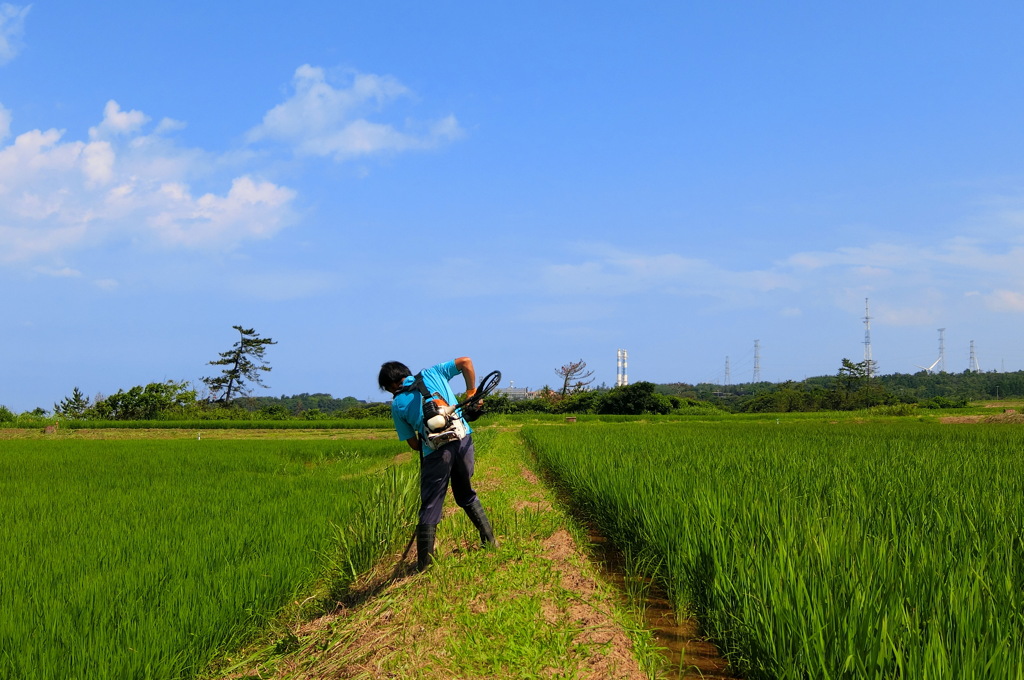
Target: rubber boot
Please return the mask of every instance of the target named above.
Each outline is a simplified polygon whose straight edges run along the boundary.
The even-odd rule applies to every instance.
[[[494,536],[492,528],[483,507],[478,498],[465,508],[466,513],[480,534],[482,545],[497,547],[497,542]]]
[[[424,571],[432,564],[436,531],[436,525],[426,524],[418,524],[416,530],[417,554],[417,567],[420,572]]]

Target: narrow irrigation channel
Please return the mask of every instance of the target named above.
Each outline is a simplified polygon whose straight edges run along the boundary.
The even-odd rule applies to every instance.
[[[569,517],[585,530],[591,556],[606,582],[613,586],[630,605],[640,611],[646,628],[651,631],[666,660],[659,677],[674,680],[686,678],[721,679],[735,680],[741,676],[734,673],[713,642],[702,634],[699,621],[693,617],[678,617],[662,587],[653,579],[630,569],[622,552],[600,532],[596,524],[574,504],[572,497],[555,475],[543,469],[524,441],[535,467]]]
[[[693,617],[679,618],[663,590],[654,580],[647,577],[629,574],[623,554],[591,525],[587,525],[592,554],[596,559],[605,579],[642,611],[645,623],[653,633],[666,658],[666,670],[663,676],[667,680],[678,680],[684,678],[700,678],[708,680],[734,680],[740,677],[732,673],[728,663],[721,655],[714,643],[701,635],[699,622]]]

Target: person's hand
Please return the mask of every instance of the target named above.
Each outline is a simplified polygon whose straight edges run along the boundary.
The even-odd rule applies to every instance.
[[[483,396],[476,396],[476,389],[471,394],[467,392],[467,396],[463,404],[462,416],[469,422],[473,422],[479,418],[483,412]]]

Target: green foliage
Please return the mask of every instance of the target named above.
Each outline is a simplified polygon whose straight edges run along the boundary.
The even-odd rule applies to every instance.
[[[88,417],[112,420],[140,420],[179,417],[191,415],[197,411],[196,392],[191,389],[188,382],[169,381],[133,387],[126,391],[120,390],[115,394],[98,401],[83,414]]]
[[[683,415],[720,415],[725,412],[719,407],[706,401],[661,394],[651,383],[638,383],[634,385],[621,387],[610,390],[598,389],[581,391],[564,398],[539,398],[527,400],[511,400],[505,395],[493,395],[486,398],[486,413],[504,415],[534,413],[539,414],[560,414],[583,415],[593,414],[612,415],[632,415],[677,413]]]
[[[876,406],[867,409],[872,415],[895,416],[899,417],[906,416],[911,416],[917,414],[918,408],[918,404],[902,403],[886,405]]]
[[[255,414],[257,419],[276,420],[284,420],[290,418],[290,413],[283,406],[273,405],[261,409]]]
[[[484,408],[486,413],[491,414],[506,414],[511,413],[511,405],[514,403],[509,399],[507,395],[498,393],[493,393],[484,399]]]
[[[632,415],[649,414],[657,414],[664,415],[670,413],[672,409],[672,403],[668,397],[657,393],[653,383],[641,381],[630,385],[615,387],[606,394],[602,400],[599,409],[599,413],[606,414]]]
[[[701,398],[723,405],[733,411],[752,413],[834,410],[858,410],[883,405],[918,404],[931,409],[937,404],[960,404],[980,400],[1024,397],[1024,371],[1008,373],[990,372],[937,373],[931,374],[924,371],[914,374],[865,375],[861,365],[846,360],[837,375],[812,377],[799,382],[761,383],[729,386],[726,393],[721,386],[703,384],[692,388]],[[688,385],[660,385],[658,390],[673,394],[686,392]],[[949,402],[932,402],[937,398],[953,400]]]
[[[710,416],[720,416],[727,413],[721,406],[704,401],[691,398],[683,398],[671,396],[669,398],[673,403],[673,414],[695,416],[701,415]]]
[[[350,396],[336,398],[326,393],[303,393],[292,395],[282,395],[278,397],[264,396],[236,399],[235,404],[250,410],[258,410],[267,406],[276,405],[284,407],[290,414],[301,417],[305,411],[315,409],[330,414],[336,414],[355,407],[363,406],[367,403]]]
[[[14,413],[7,408],[6,406],[0,405],[0,423],[9,423],[15,421],[16,417]]]
[[[920,407],[930,409],[945,409],[964,408],[968,406],[968,401],[964,398],[952,398],[939,396],[920,403]]]
[[[590,413],[594,413],[598,412],[604,399],[604,394],[593,390],[575,392],[555,404],[554,411],[558,413],[577,414]]]
[[[373,404],[362,407],[351,408],[347,410],[343,414],[345,418],[362,419],[370,419],[391,418],[391,408],[389,404],[381,403],[377,404]]]

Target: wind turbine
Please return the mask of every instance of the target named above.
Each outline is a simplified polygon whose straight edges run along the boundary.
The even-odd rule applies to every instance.
[[[929,367],[919,366],[921,365],[914,365],[917,367],[925,370],[928,375],[932,374],[935,366],[941,361],[942,357],[941,356],[933,362]]]

